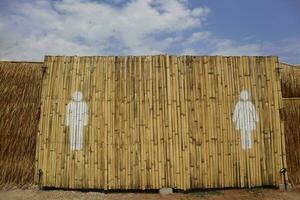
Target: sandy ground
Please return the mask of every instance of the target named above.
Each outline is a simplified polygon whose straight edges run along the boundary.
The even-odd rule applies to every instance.
[[[203,191],[196,191],[185,193],[179,192],[168,195],[163,196],[158,193],[153,192],[151,193],[113,193],[91,192],[72,191],[54,190],[47,190],[47,191],[35,189],[18,189],[0,190],[0,200],[44,200],[102,200],[141,200],[139,199],[154,200],[158,199],[165,200],[194,200],[198,199],[215,200],[254,200],[258,199],[271,200],[300,200],[300,192],[292,191],[294,192],[282,192],[276,189],[262,189],[250,189],[219,190]]]

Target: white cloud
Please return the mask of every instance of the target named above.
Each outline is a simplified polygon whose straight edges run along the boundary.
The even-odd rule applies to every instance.
[[[186,39],[184,46],[185,45],[189,45],[194,43],[197,42],[204,40],[209,39],[210,35],[211,37],[211,32],[205,31],[201,32],[196,32],[192,33],[192,35]]]
[[[295,37],[293,38],[286,38],[282,40],[277,41],[270,43],[272,42],[266,42],[264,46],[263,47],[263,51],[273,55],[279,55],[281,61],[286,62],[293,64],[300,64],[299,57],[300,59],[300,37],[296,38]]]
[[[279,56],[280,60],[288,63],[295,64],[299,63],[300,53],[300,38],[295,38],[283,39],[278,41],[270,42],[266,41],[260,42],[243,41],[239,41],[224,39],[213,39],[211,38],[209,42],[212,47],[210,54],[217,55],[262,55],[260,56],[267,55],[272,55]]]
[[[195,16],[207,16],[207,15],[210,11],[210,9],[206,7],[198,7],[200,8],[196,8],[192,10],[192,15]]]
[[[181,54],[184,55],[196,55],[197,54],[195,49],[191,48],[186,48],[182,50]]]
[[[219,38],[210,32],[206,31],[201,32],[195,32],[190,35],[183,44],[184,47],[181,53],[186,54],[186,52],[194,54],[220,55],[258,55],[262,54],[262,45],[257,43],[252,43],[248,41],[247,42],[239,41],[223,38]]]
[[[183,43],[183,47],[181,53],[182,54],[204,55],[202,54],[211,55],[246,55],[250,56],[261,55],[259,56],[268,55],[278,55],[281,61],[287,62],[295,64],[299,63],[300,53],[300,38],[288,38],[273,42],[263,41],[256,41],[250,36],[247,37],[239,41],[237,40],[223,38],[219,38],[210,32],[193,32]]]
[[[91,54],[148,54],[164,52],[172,44],[181,40],[180,33],[196,27],[201,27],[207,16],[210,11],[208,8],[202,7],[192,9],[188,8],[186,2],[181,0],[133,0],[121,6],[115,6],[105,3],[101,3],[94,1],[68,0],[57,1],[43,0],[45,1],[35,0],[30,2],[22,1],[10,4],[9,9],[5,14],[0,14],[1,19],[0,28],[1,33],[0,38],[0,59],[11,59],[42,60],[44,54],[82,54],[86,55]],[[118,0],[114,3],[120,3]]]
[[[243,43],[232,40],[224,39],[220,40],[219,38],[219,40],[215,40],[212,42],[215,46],[214,47],[214,51],[210,54],[223,55],[250,55],[248,56],[254,55],[258,55],[262,54],[262,46],[258,44],[254,43]]]
[[[300,38],[284,39],[276,42],[258,41],[252,36],[239,40],[224,38],[209,30],[202,30],[210,12],[210,8],[202,7],[190,8],[189,0],[132,0],[126,3],[124,1],[116,0],[111,1],[107,0],[101,3],[93,0],[63,0],[59,1],[43,0],[19,1],[9,1],[8,7],[0,9],[0,60],[43,60],[44,55],[106,55],[133,54],[137,55],[167,53],[175,54],[238,55],[279,55],[283,61],[295,63],[299,63],[300,53]]]

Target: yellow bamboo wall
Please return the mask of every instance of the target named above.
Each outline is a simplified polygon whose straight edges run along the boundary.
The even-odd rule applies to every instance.
[[[185,190],[193,188],[249,187],[267,185],[277,185],[284,181],[278,170],[286,166],[283,124],[278,113],[282,107],[281,92],[277,57],[264,57],[180,56],[157,55],[159,56],[94,57],[64,57],[46,56],[45,63],[47,70],[43,83],[41,117],[38,136],[36,170],[42,169],[41,183],[44,187],[115,189],[156,189],[164,187],[170,187]],[[241,133],[236,130],[232,119],[235,106],[242,90],[247,90],[258,114],[259,120],[252,134],[253,147],[249,150],[241,149]],[[65,124],[66,108],[74,91],[81,91],[88,108],[88,125],[84,127],[82,150],[71,150],[69,138],[70,130]]]

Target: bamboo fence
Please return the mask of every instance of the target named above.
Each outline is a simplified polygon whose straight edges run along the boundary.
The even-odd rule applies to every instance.
[[[179,56],[157,55],[159,56],[81,57],[45,56],[46,71],[43,81],[41,116],[37,140],[36,169],[36,182],[45,187],[88,189],[156,189],[168,187],[184,190],[195,188],[251,187],[269,185],[277,186],[285,181],[279,172],[281,168],[286,167],[285,140],[283,121],[279,118],[282,105],[279,64],[277,57],[265,57]],[[235,106],[239,101],[241,91],[248,91],[251,101],[255,107],[259,120],[251,135],[252,148],[246,150],[242,148],[240,131],[237,130],[232,119]],[[70,129],[65,123],[68,105],[72,102],[71,95],[76,91],[82,92],[88,115],[87,125],[83,127],[83,147],[76,150],[72,149],[70,138]]]
[[[16,62],[1,62],[0,63],[0,144],[0,187],[22,186],[34,183],[34,166],[35,160],[36,138],[38,127],[38,121],[36,114],[40,105],[40,94],[42,82],[42,63]]]

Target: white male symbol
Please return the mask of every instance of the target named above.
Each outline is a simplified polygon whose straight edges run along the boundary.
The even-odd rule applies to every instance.
[[[86,127],[88,120],[88,108],[87,104],[83,101],[82,100],[82,93],[77,91],[72,94],[72,99],[68,104],[66,108],[66,113],[65,124],[70,127],[70,146],[71,150],[80,150],[82,149],[83,129],[85,125]]]
[[[240,94],[240,100],[236,105],[234,111],[233,118],[233,122],[235,122],[236,128],[236,130],[241,130],[241,136],[242,148],[246,150],[246,149],[250,149],[252,148],[251,135],[251,131],[256,129],[256,122],[258,122],[258,116],[256,112],[255,107],[251,101],[249,99],[249,95],[247,91],[242,91]]]

